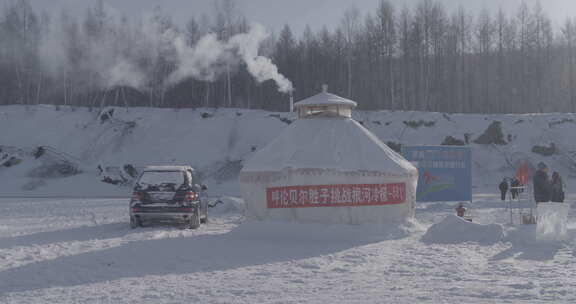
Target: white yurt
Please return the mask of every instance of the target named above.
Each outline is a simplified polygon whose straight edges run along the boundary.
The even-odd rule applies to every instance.
[[[241,190],[246,204],[248,218],[253,220],[292,221],[307,223],[343,224],[386,223],[405,220],[414,216],[414,208],[418,175],[415,167],[401,156],[392,150],[367,129],[351,118],[352,110],[357,104],[353,101],[328,93],[325,85],[323,92],[294,104],[299,117],[275,139],[245,162],[240,175]]]

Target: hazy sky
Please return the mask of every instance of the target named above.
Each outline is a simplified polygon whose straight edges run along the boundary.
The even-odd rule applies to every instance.
[[[314,29],[320,28],[324,25],[331,27],[339,23],[345,10],[351,6],[356,6],[364,13],[370,12],[376,8],[379,0],[237,0],[241,10],[250,20],[258,22],[277,32],[285,24],[290,24],[295,32],[301,32],[307,23]],[[132,17],[146,14],[153,10],[155,6],[159,6],[172,15],[176,21],[183,23],[191,17],[211,12],[213,0],[105,0],[109,8]],[[508,12],[513,12],[522,0],[439,0],[449,9],[455,9],[460,5],[472,11],[476,11],[486,8],[497,11],[500,7]],[[539,0],[542,5],[552,19],[555,25],[561,25],[567,16],[576,16],[576,0]],[[96,0],[32,0],[35,7],[42,8],[52,11],[59,11],[61,6],[68,6],[73,13],[82,13],[84,8]],[[405,5],[412,6],[421,0],[391,0],[399,9]],[[525,0],[530,4],[537,0]]]

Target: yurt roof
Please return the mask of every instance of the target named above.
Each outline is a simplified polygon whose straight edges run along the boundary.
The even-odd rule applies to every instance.
[[[347,172],[368,171],[404,175],[416,175],[416,168],[402,157],[387,146],[372,133],[366,129],[353,119],[331,118],[319,118],[315,119],[304,119],[295,121],[278,137],[244,163],[243,171],[250,172],[276,172],[285,169],[329,169]]]
[[[336,95],[324,91],[320,93],[300,101],[295,103],[294,106],[296,108],[304,106],[314,106],[335,105],[346,105],[352,107],[356,107],[357,103],[351,100],[346,99]]]

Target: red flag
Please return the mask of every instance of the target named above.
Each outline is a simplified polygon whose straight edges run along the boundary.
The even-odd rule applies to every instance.
[[[525,162],[517,169],[516,174],[516,178],[520,183],[521,185],[525,185],[528,183],[529,175],[528,177],[529,173],[528,163],[526,162]]]

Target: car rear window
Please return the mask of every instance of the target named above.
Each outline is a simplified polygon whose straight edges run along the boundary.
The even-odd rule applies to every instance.
[[[185,183],[184,172],[180,171],[145,171],[143,173],[138,181],[137,186],[143,190],[147,190],[168,191],[168,190],[175,191],[179,187]]]

